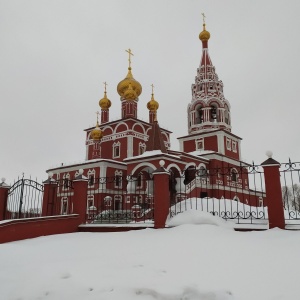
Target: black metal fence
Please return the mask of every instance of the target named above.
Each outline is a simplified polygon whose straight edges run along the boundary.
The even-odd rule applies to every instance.
[[[16,181],[10,188],[8,192],[8,197],[6,209],[5,214],[5,219],[11,219],[26,218],[37,217],[41,216],[42,211],[43,193],[44,190],[43,185],[34,180],[30,179],[21,178]]]
[[[191,210],[197,210],[210,213],[215,216],[219,216],[226,220],[234,220],[235,223],[244,224],[268,224],[268,213],[266,207],[265,197],[264,174],[262,167],[252,164],[253,165],[228,166],[224,166],[207,170],[204,166],[199,169],[191,167],[181,172],[174,170],[171,172],[170,183],[171,199],[170,204],[170,218],[180,213]]]
[[[280,169],[280,174],[282,189],[282,194],[284,210],[285,221],[286,225],[300,225],[300,162],[293,162],[289,159],[288,163],[282,163]]]
[[[87,207],[86,219],[87,223],[98,224],[129,224],[153,223],[154,213],[153,180],[151,175],[147,173],[142,173],[135,176],[128,176],[126,177],[120,176],[97,178],[90,179],[88,184]]]

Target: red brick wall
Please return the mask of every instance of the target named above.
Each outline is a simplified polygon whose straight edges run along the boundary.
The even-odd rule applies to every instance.
[[[14,241],[37,237],[50,235],[77,232],[79,227],[80,223],[79,215],[69,215],[67,216],[43,217],[39,218],[21,219],[9,220],[0,222],[0,243],[4,243]]]

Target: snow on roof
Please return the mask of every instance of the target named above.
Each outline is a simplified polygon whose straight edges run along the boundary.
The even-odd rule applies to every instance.
[[[160,150],[153,150],[151,151],[145,151],[143,154],[136,156],[124,159],[124,161],[128,160],[137,159],[148,157],[154,156],[157,155],[164,155],[178,159],[180,159],[180,156],[168,154],[169,153],[164,153]]]
[[[200,156],[205,154],[209,154],[216,153],[215,151],[209,150],[195,150],[197,151],[188,152],[188,154],[195,156]]]
[[[126,165],[125,163],[118,161],[117,161],[110,159],[91,159],[89,160],[79,161],[71,163],[62,163],[59,165],[53,166],[49,168],[46,172],[56,169],[60,169],[62,168],[75,166],[79,165],[83,165],[93,163],[105,161],[106,162],[121,164]]]

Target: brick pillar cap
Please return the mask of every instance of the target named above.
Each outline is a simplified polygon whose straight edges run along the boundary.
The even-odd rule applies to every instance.
[[[153,173],[155,174],[156,173],[165,173],[169,174],[168,170],[167,170],[164,168],[165,162],[164,160],[160,160],[159,163],[160,167],[156,169]]]
[[[78,169],[79,175],[75,177],[74,181],[88,181],[88,178],[87,177],[83,175],[84,171],[83,169],[79,169],[79,171]]]
[[[270,166],[274,165],[272,166],[276,165],[280,166],[280,163],[272,158],[268,158],[267,160],[260,164],[263,166]]]
[[[0,184],[0,188],[10,188],[10,185],[9,185],[4,182],[3,182],[1,183]]]
[[[152,174],[156,174],[163,173],[169,174],[169,171],[163,167],[160,167],[154,171],[153,172]]]
[[[56,180],[52,178],[49,177],[47,180],[43,181],[43,184],[51,184],[56,183]]]

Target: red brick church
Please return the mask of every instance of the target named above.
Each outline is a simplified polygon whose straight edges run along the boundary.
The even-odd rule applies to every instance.
[[[188,197],[210,197],[231,199],[251,204],[249,199],[254,195],[249,188],[247,165],[241,161],[241,138],[232,133],[230,103],[224,96],[223,83],[218,76],[209,54],[208,45],[210,34],[203,23],[203,30],[199,35],[202,45],[202,54],[194,82],[191,88],[191,102],[187,102],[188,122],[187,135],[178,138],[180,146],[180,151],[171,150],[170,141],[170,131],[160,127],[158,114],[159,104],[155,99],[152,85],[152,98],[147,104],[140,99],[142,92],[142,85],[133,76],[131,61],[132,51],[127,49],[129,57],[129,65],[127,75],[116,87],[120,98],[121,117],[115,121],[110,121],[109,110],[111,106],[111,102],[108,98],[105,84],[104,97],[98,102],[101,109],[100,118],[95,127],[85,129],[86,135],[86,160],[80,164],[64,165],[46,171],[55,180],[67,181],[79,175],[86,177],[89,183],[88,210],[95,210],[95,214],[108,209],[115,210],[123,210],[134,209],[140,203],[145,203],[144,208],[151,209],[152,205],[153,186],[151,182],[151,173],[159,168],[163,168],[170,173],[170,195],[171,203],[177,203]],[[149,122],[141,121],[138,116],[138,106],[143,102],[149,111]],[[63,192],[69,189],[67,182],[61,189],[60,194],[62,201],[62,210],[66,210],[68,205],[68,194]],[[123,182],[130,177],[137,180]],[[111,182],[100,179],[114,178]]]

